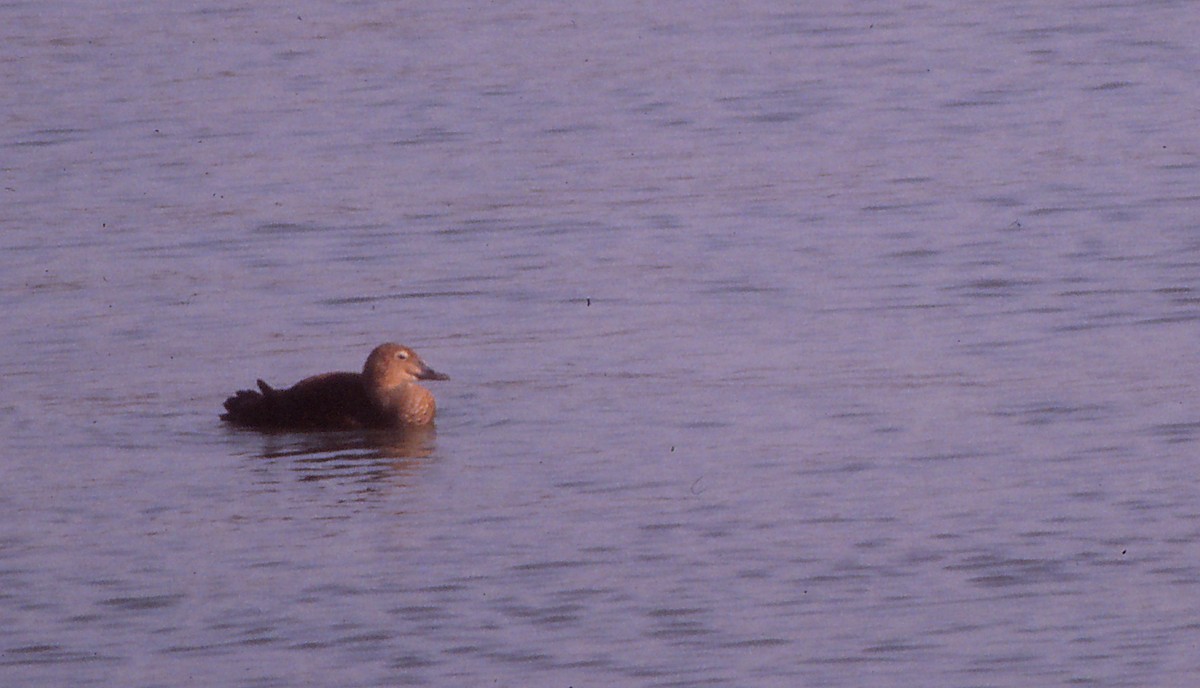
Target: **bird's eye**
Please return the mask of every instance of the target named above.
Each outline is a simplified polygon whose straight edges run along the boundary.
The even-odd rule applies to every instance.
[[[404,351],[398,351],[396,354],[396,358],[402,360],[407,360],[409,357],[408,353]]]

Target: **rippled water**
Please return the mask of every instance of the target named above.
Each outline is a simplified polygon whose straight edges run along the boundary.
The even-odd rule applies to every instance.
[[[0,3],[0,300],[5,316],[0,339],[0,678],[5,685],[1008,686],[1189,686],[1200,672],[1200,523],[1196,346],[1200,304],[1199,15],[1191,3],[933,3],[906,4],[444,3],[431,10],[385,4]],[[216,419],[223,397],[260,376],[280,386],[325,369],[357,369],[372,346],[388,339],[410,344],[454,380],[432,385],[441,408],[436,436],[258,434],[223,427]]]

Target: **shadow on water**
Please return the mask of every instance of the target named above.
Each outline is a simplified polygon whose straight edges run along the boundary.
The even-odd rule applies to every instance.
[[[274,461],[286,460],[302,481],[333,481],[343,483],[371,483],[383,481],[402,484],[429,462],[435,450],[436,431],[433,427],[398,430],[373,430],[299,433],[295,432],[267,432],[236,430],[231,432],[260,436],[262,444],[257,457]]]

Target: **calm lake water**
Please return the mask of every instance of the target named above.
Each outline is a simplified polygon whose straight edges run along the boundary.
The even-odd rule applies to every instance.
[[[1200,325],[1200,12],[1193,2],[540,3],[228,2],[16,2],[0,3],[0,430],[0,682],[7,686],[1194,686],[1200,667],[1200,504],[1197,330]],[[436,437],[252,433],[221,426],[220,401],[260,377],[281,386],[322,370],[357,370],[373,345],[391,339],[411,345],[452,381],[430,384],[441,405]]]

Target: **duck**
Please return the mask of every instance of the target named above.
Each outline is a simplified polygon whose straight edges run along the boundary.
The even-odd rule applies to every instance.
[[[433,426],[436,413],[434,394],[416,382],[420,380],[448,380],[449,376],[430,368],[412,348],[389,341],[376,347],[368,355],[361,372],[329,372],[308,377],[285,389],[274,388],[261,379],[257,379],[258,390],[241,390],[226,399],[220,419],[235,426],[280,430],[319,430],[396,429]]]

